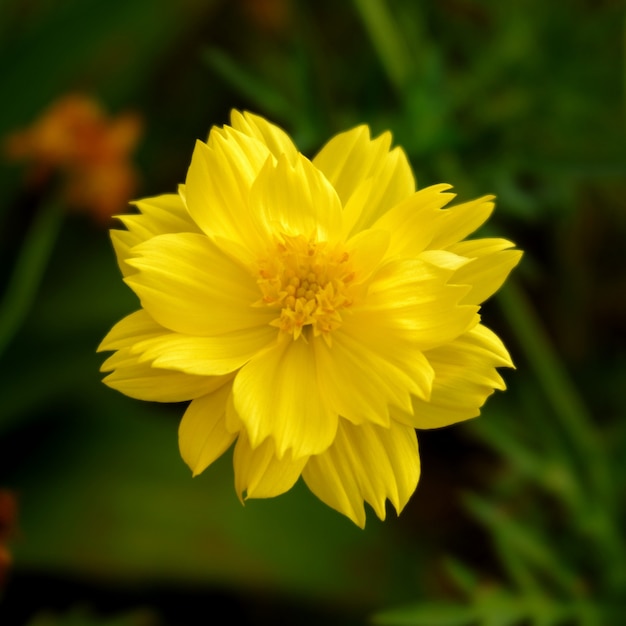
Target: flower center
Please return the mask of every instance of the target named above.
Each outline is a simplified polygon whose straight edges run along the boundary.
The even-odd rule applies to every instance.
[[[319,242],[301,235],[293,236],[281,233],[268,257],[259,261],[259,277],[257,281],[263,296],[255,305],[273,307],[280,311],[279,316],[270,323],[297,340],[308,326],[314,337],[321,336],[330,344],[330,332],[341,325],[341,309],[351,306],[350,287],[354,277],[348,253],[338,246],[331,246],[326,242]]]

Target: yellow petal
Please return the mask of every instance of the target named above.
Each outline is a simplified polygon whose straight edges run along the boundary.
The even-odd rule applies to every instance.
[[[141,361],[151,361],[154,366],[198,375],[211,376],[226,374],[239,368],[276,338],[276,329],[267,325],[258,328],[246,329],[211,337],[202,337],[172,333],[163,334],[137,342],[133,348],[133,352],[137,353]]]
[[[100,371],[111,372],[104,380],[107,385],[134,398],[162,402],[177,402],[189,400],[208,393],[221,384],[225,378],[216,376],[211,377],[186,374],[153,367],[151,362],[143,358],[142,354],[136,351],[137,343],[160,336],[167,332],[144,311],[140,310],[124,318],[114,326],[98,347],[98,351],[117,350],[103,364]]]
[[[457,255],[472,259],[489,255],[512,248],[515,244],[507,240],[499,238],[480,238],[466,240],[450,245],[447,249],[447,251]]]
[[[212,130],[208,145],[197,141],[187,175],[185,188],[188,211],[200,228],[210,237],[221,237],[225,239],[240,242],[244,250],[250,250],[252,255],[259,250],[262,243],[260,227],[255,215],[251,213],[248,198],[251,186],[265,162],[273,158],[268,148],[260,141],[230,128],[226,128],[222,131]]]
[[[142,400],[161,402],[183,402],[199,397],[211,392],[215,387],[221,385],[227,377],[217,376],[213,377],[199,376],[152,367],[149,362],[139,362],[136,356],[131,354],[127,347],[117,351],[103,363],[101,371],[112,371],[102,380],[106,385],[130,397]]]
[[[404,375],[396,374],[397,384],[404,388],[410,393],[427,399],[430,395],[434,374],[430,365],[419,346],[420,342],[409,334],[390,326],[384,326],[384,320],[368,313],[362,313],[355,311],[346,324],[339,330],[342,334],[351,338],[355,351],[360,349],[354,344],[360,344],[362,351],[371,354],[375,354]]]
[[[383,230],[376,230],[368,229],[358,233],[346,243],[346,250],[353,265],[355,274],[354,283],[357,284],[362,283],[369,279],[373,271],[378,267],[388,248],[391,234]]]
[[[432,249],[444,249],[451,245],[460,241],[473,232],[485,222],[491,214],[495,206],[493,202],[494,196],[489,195],[465,203],[450,207],[444,211],[445,217],[440,223],[439,232],[435,234],[428,246]]]
[[[420,466],[416,435],[413,428],[392,421],[389,428],[368,424],[358,426],[341,419],[334,445],[325,452],[310,458],[302,474],[307,485],[315,495],[331,507],[350,518],[354,523],[361,527],[365,526],[364,500],[370,504],[380,519],[385,519],[385,501],[389,499],[399,514],[418,485]]]
[[[270,228],[270,232],[283,232],[289,235],[313,236],[322,241],[337,241],[341,231],[341,205],[336,192],[323,175],[308,159],[300,154],[292,165],[285,155],[281,155],[276,164],[268,161],[259,174],[252,188],[250,196],[250,204],[255,214]]]
[[[234,406],[247,431],[252,447],[256,448],[269,436],[274,442],[278,458],[282,458],[291,449],[292,458],[296,459],[323,451],[333,442],[337,425],[338,417],[328,406],[321,394],[317,381],[317,366],[312,346],[301,339],[294,341],[289,338],[283,338],[276,345],[253,358],[237,373],[233,387]]]
[[[333,333],[332,348],[322,340],[313,341],[318,368],[320,390],[335,411],[355,424],[361,424],[367,421],[385,426],[389,426],[389,406],[393,405],[411,412],[411,392],[428,397],[434,374],[431,367],[421,352],[411,348],[409,343],[392,337],[375,326],[355,325],[351,323]],[[348,334],[348,327],[352,331],[354,335]]]
[[[421,252],[418,256],[419,259],[425,261],[430,264],[445,269],[455,271],[468,264],[470,261],[466,258],[453,253],[447,250],[428,250]],[[458,282],[451,278],[449,282],[453,283]]]
[[[237,436],[226,429],[224,416],[226,403],[231,392],[231,383],[226,383],[211,393],[192,401],[184,414],[179,427],[179,445],[181,456],[192,471],[194,476],[198,475],[226,451]]]
[[[233,394],[231,393],[228,400],[225,413],[226,429],[233,433],[237,433],[241,436],[245,435],[245,431],[244,424],[237,413],[234,404]]]
[[[382,145],[382,140],[375,143],[370,140],[369,127],[362,125],[338,134],[327,142],[313,159],[314,165],[322,171],[337,191],[344,206],[356,188],[362,181],[370,177],[376,161],[383,157],[391,141],[387,140],[387,146]]]
[[[336,135],[327,143],[313,160],[314,165],[322,171],[337,191],[344,207],[344,235],[348,235],[370,227],[380,216],[396,204],[410,196],[415,191],[415,184],[409,163],[403,151],[399,148],[390,149],[391,135],[388,131],[372,141],[367,126],[360,126],[349,131]]]
[[[298,154],[298,150],[288,135],[279,127],[269,122],[263,117],[247,112],[241,112],[233,110],[231,114],[231,126],[235,129],[243,133],[248,136],[258,140],[265,144],[277,160],[280,155],[286,155],[290,162],[294,163]]]
[[[493,294],[500,288],[511,271],[521,260],[522,252],[518,250],[510,250],[515,244],[503,239],[479,239],[460,242],[449,247],[449,251],[468,258],[472,259],[456,272],[451,281],[460,284],[466,284],[471,286],[471,290],[463,299],[463,303],[476,304],[481,303]]]
[[[426,355],[435,372],[432,394],[428,403],[414,397],[413,404],[413,416],[405,415],[400,419],[417,428],[436,428],[448,425],[480,415],[480,408],[495,389],[504,390],[505,384],[495,367],[513,367],[509,354],[501,341],[492,331],[482,325],[477,326],[448,345],[431,350]]]
[[[184,232],[201,232],[199,228],[188,213],[185,203],[180,194],[165,194],[132,202],[137,207],[140,213],[139,215],[125,214],[118,217],[129,231],[135,232],[144,240],[160,234]]]
[[[118,263],[118,265],[123,276],[127,276],[135,272],[134,268],[133,268],[127,264],[126,260],[131,257],[130,250],[142,241],[139,236],[128,231],[116,230],[111,230],[110,235],[114,250]]]
[[[419,259],[404,259],[389,262],[375,274],[370,285],[366,300],[354,310],[371,315],[372,319],[384,328],[392,328],[408,337],[421,351],[446,343],[459,336],[478,322],[476,306],[459,304],[468,291],[469,287],[447,284],[455,270],[436,266]]]
[[[446,214],[441,209],[456,196],[451,193],[445,193],[452,186],[445,184],[441,184],[428,187],[418,191],[394,206],[380,217],[371,228],[387,230],[390,234],[390,242],[387,257],[414,257],[424,251],[441,227]]]
[[[395,205],[403,201],[414,192],[414,179],[404,152],[399,148],[395,148],[386,155],[373,175],[372,181],[366,180],[359,185],[345,206],[345,221],[344,232],[354,233],[367,228],[371,228],[378,218]],[[369,189],[367,193],[362,192]]]
[[[235,447],[233,462],[235,475],[235,488],[240,499],[249,498],[267,498],[277,496],[291,489],[300,476],[308,457],[304,457],[294,460],[289,452],[279,459],[276,454],[276,450],[272,440],[267,439],[255,448],[252,448],[246,434],[242,431]]]
[[[115,350],[126,347],[137,363],[149,363],[154,367],[179,371],[202,376],[213,376],[226,374],[240,367],[255,354],[267,346],[276,337],[276,330],[268,325],[229,333],[213,337],[186,335],[169,331],[152,319],[143,309],[126,317],[115,325],[98,347],[98,351]]]
[[[115,350],[122,348],[127,348],[144,339],[155,337],[168,332],[142,309],[127,316],[114,325],[112,329],[107,334],[97,349],[97,352]]]
[[[124,279],[139,297],[143,306],[152,318],[167,329],[190,335],[210,336],[268,325],[274,316],[271,311],[251,305],[259,299],[260,292],[253,276],[245,269],[221,251],[204,235],[181,233],[157,236],[133,248],[134,257],[127,262],[139,271]]]
[[[119,265],[124,277],[135,271],[125,262],[131,256],[130,249],[134,246],[152,237],[160,234],[184,232],[201,232],[189,215],[183,200],[179,194],[166,194],[148,198],[133,203],[139,210],[139,214],[125,214],[117,217],[124,224],[127,230],[111,230],[111,236]]]

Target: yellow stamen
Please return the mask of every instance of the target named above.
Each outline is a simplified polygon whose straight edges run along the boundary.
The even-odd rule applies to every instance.
[[[280,314],[270,323],[296,340],[301,336],[306,340],[307,334],[312,333],[313,337],[322,336],[327,343],[331,344],[330,333],[341,325],[342,320],[340,311],[351,305],[350,288],[355,277],[348,253],[343,249],[299,235],[295,236],[281,234],[265,259],[259,261],[258,277],[257,281],[263,296],[255,305],[274,307]],[[308,327],[308,333],[303,334]]]

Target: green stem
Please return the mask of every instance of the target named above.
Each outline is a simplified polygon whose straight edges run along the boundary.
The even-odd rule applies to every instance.
[[[53,202],[43,206],[36,215],[27,234],[20,250],[3,298],[0,304],[0,358],[17,332],[31,307],[37,293],[61,225],[62,219],[62,214],[57,204]]]

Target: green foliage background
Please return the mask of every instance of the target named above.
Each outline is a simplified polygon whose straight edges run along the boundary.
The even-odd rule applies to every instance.
[[[626,129],[623,4],[615,0],[438,0],[271,1],[187,0],[0,0],[0,137],[29,124],[52,100],[72,90],[95,95],[114,113],[131,108],[142,115],[146,129],[136,158],[142,174],[141,196],[173,191],[185,175],[195,139],[205,138],[211,125],[227,123],[230,108],[251,109],[282,125],[310,156],[334,133],[363,122],[376,134],[389,128],[410,158],[420,186],[449,181],[463,199],[495,192],[499,205],[487,231],[513,239],[526,253],[510,284],[483,307],[485,322],[498,331],[513,354],[518,370],[504,373],[510,390],[490,398],[480,419],[445,430],[419,433],[424,476],[403,516],[381,523],[370,513],[364,532],[320,503],[301,484],[281,498],[240,505],[233,490],[231,460],[226,457],[193,481],[177,452],[177,426],[184,407],[134,402],[101,385],[96,347],[113,323],[135,308],[134,297],[121,281],[106,231],[84,216],[65,215],[49,196],[25,188],[22,167],[5,161],[0,168],[0,332],[12,315],[11,276],[22,270],[32,281],[22,294],[26,307],[0,355],[0,486],[16,491],[20,525],[10,544],[15,564],[0,600],[0,624],[8,626],[184,626],[201,623],[457,626],[554,625],[614,626],[624,622],[626,590],[625,503],[626,261]],[[19,265],[27,249],[31,265]]]

